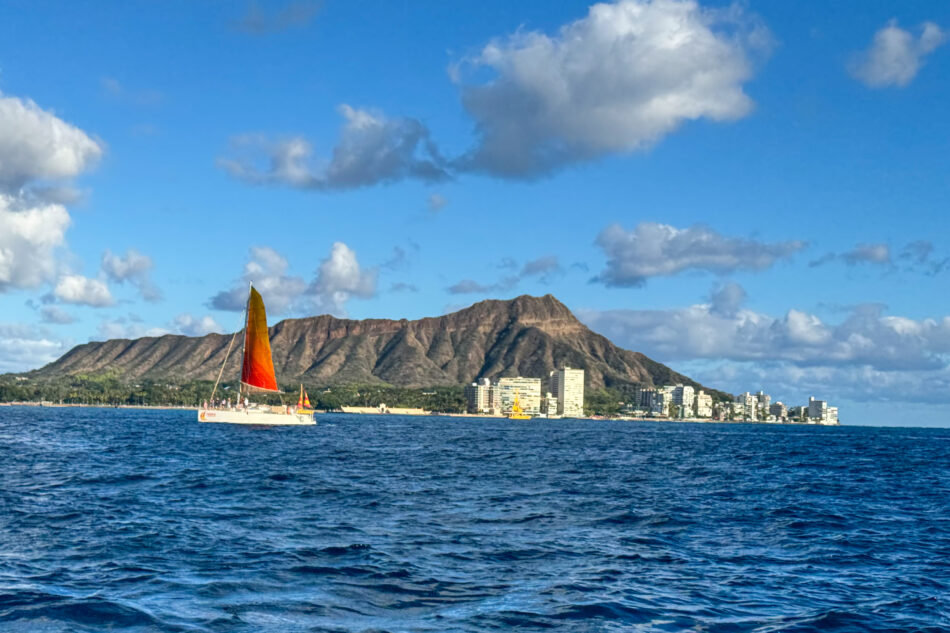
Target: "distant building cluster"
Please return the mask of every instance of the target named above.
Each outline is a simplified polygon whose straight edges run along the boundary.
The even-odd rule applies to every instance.
[[[472,383],[464,388],[469,412],[491,415],[505,415],[512,412],[516,399],[521,410],[528,415],[546,417],[584,417],[584,370],[567,367],[549,373],[548,379],[525,377],[503,377],[493,383],[487,378]]]
[[[691,386],[680,384],[637,389],[631,402],[625,403],[623,410],[624,415],[678,419],[711,419],[725,421],[751,421],[832,425],[838,425],[838,408],[829,406],[826,401],[810,398],[808,405],[789,408],[781,402],[772,403],[771,396],[761,391],[754,393],[746,392],[734,396],[733,401],[715,402],[712,396]]]

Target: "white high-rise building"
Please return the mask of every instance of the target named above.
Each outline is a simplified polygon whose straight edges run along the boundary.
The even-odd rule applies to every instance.
[[[809,398],[808,409],[808,418],[812,421],[820,421],[826,419],[828,406],[826,401],[820,400],[816,400],[813,396]]]
[[[486,377],[480,380],[472,383],[465,388],[465,396],[467,401],[469,413],[487,413],[491,411],[492,405],[490,397],[491,393],[491,387],[490,382]]]
[[[745,392],[735,396],[735,403],[742,405],[742,417],[747,420],[753,421],[757,420],[758,398],[749,392]]]
[[[516,396],[522,410],[529,415],[539,415],[541,411],[541,378],[516,377],[500,378],[492,387],[492,397],[493,407],[496,413],[510,413]]]
[[[776,420],[783,420],[787,419],[789,414],[786,405],[779,401],[771,405],[769,409],[770,415],[775,417]]]
[[[679,417],[691,417],[694,413],[694,388],[691,386],[685,386],[680,384],[674,387],[672,393],[672,401],[679,409]]]
[[[713,397],[701,390],[695,395],[695,415],[700,418],[710,418],[713,414]]]
[[[584,417],[584,370],[566,367],[551,373],[552,393],[557,397],[557,413],[564,417]]]

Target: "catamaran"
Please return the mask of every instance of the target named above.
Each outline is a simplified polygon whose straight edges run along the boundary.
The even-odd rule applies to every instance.
[[[259,425],[315,425],[314,413],[309,407],[309,400],[302,397],[298,407],[258,405],[249,402],[249,396],[253,393],[281,393],[277,384],[269,340],[264,303],[258,292],[251,284],[245,314],[243,361],[238,398],[235,406],[214,406],[216,391],[238,332],[233,335],[213,389],[210,408],[207,404],[198,410],[198,422],[208,422]],[[301,384],[301,396],[305,394]]]

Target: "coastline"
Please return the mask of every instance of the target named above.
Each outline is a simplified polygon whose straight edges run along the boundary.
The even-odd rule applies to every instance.
[[[818,424],[756,420],[722,420],[702,418],[684,418],[680,419],[635,417],[622,416],[609,418],[597,416],[587,417],[536,417],[527,421],[572,420],[593,421],[659,422],[674,423],[709,424],[756,424],[778,426],[843,426],[839,424]],[[386,411],[380,411],[370,407],[347,407],[342,411],[315,410],[316,414],[324,415],[328,414],[354,416],[372,415],[381,416],[393,415],[397,416],[467,418],[478,418],[490,420],[500,420],[509,419],[504,415],[493,415],[485,414],[432,412],[419,409],[390,409]],[[199,410],[198,406],[154,405],[133,405],[125,404],[117,405],[70,403],[24,402],[0,402],[0,407],[21,406],[25,407],[66,408],[93,408],[139,410]]]

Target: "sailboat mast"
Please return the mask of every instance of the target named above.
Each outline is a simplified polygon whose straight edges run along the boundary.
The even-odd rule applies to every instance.
[[[243,371],[243,363],[246,358],[248,327],[249,309],[251,297],[251,291],[253,288],[253,283],[249,281],[249,286],[248,295],[245,303],[244,320],[244,343],[242,349],[242,373]],[[239,375],[239,388],[238,399],[242,397],[244,385]]]

